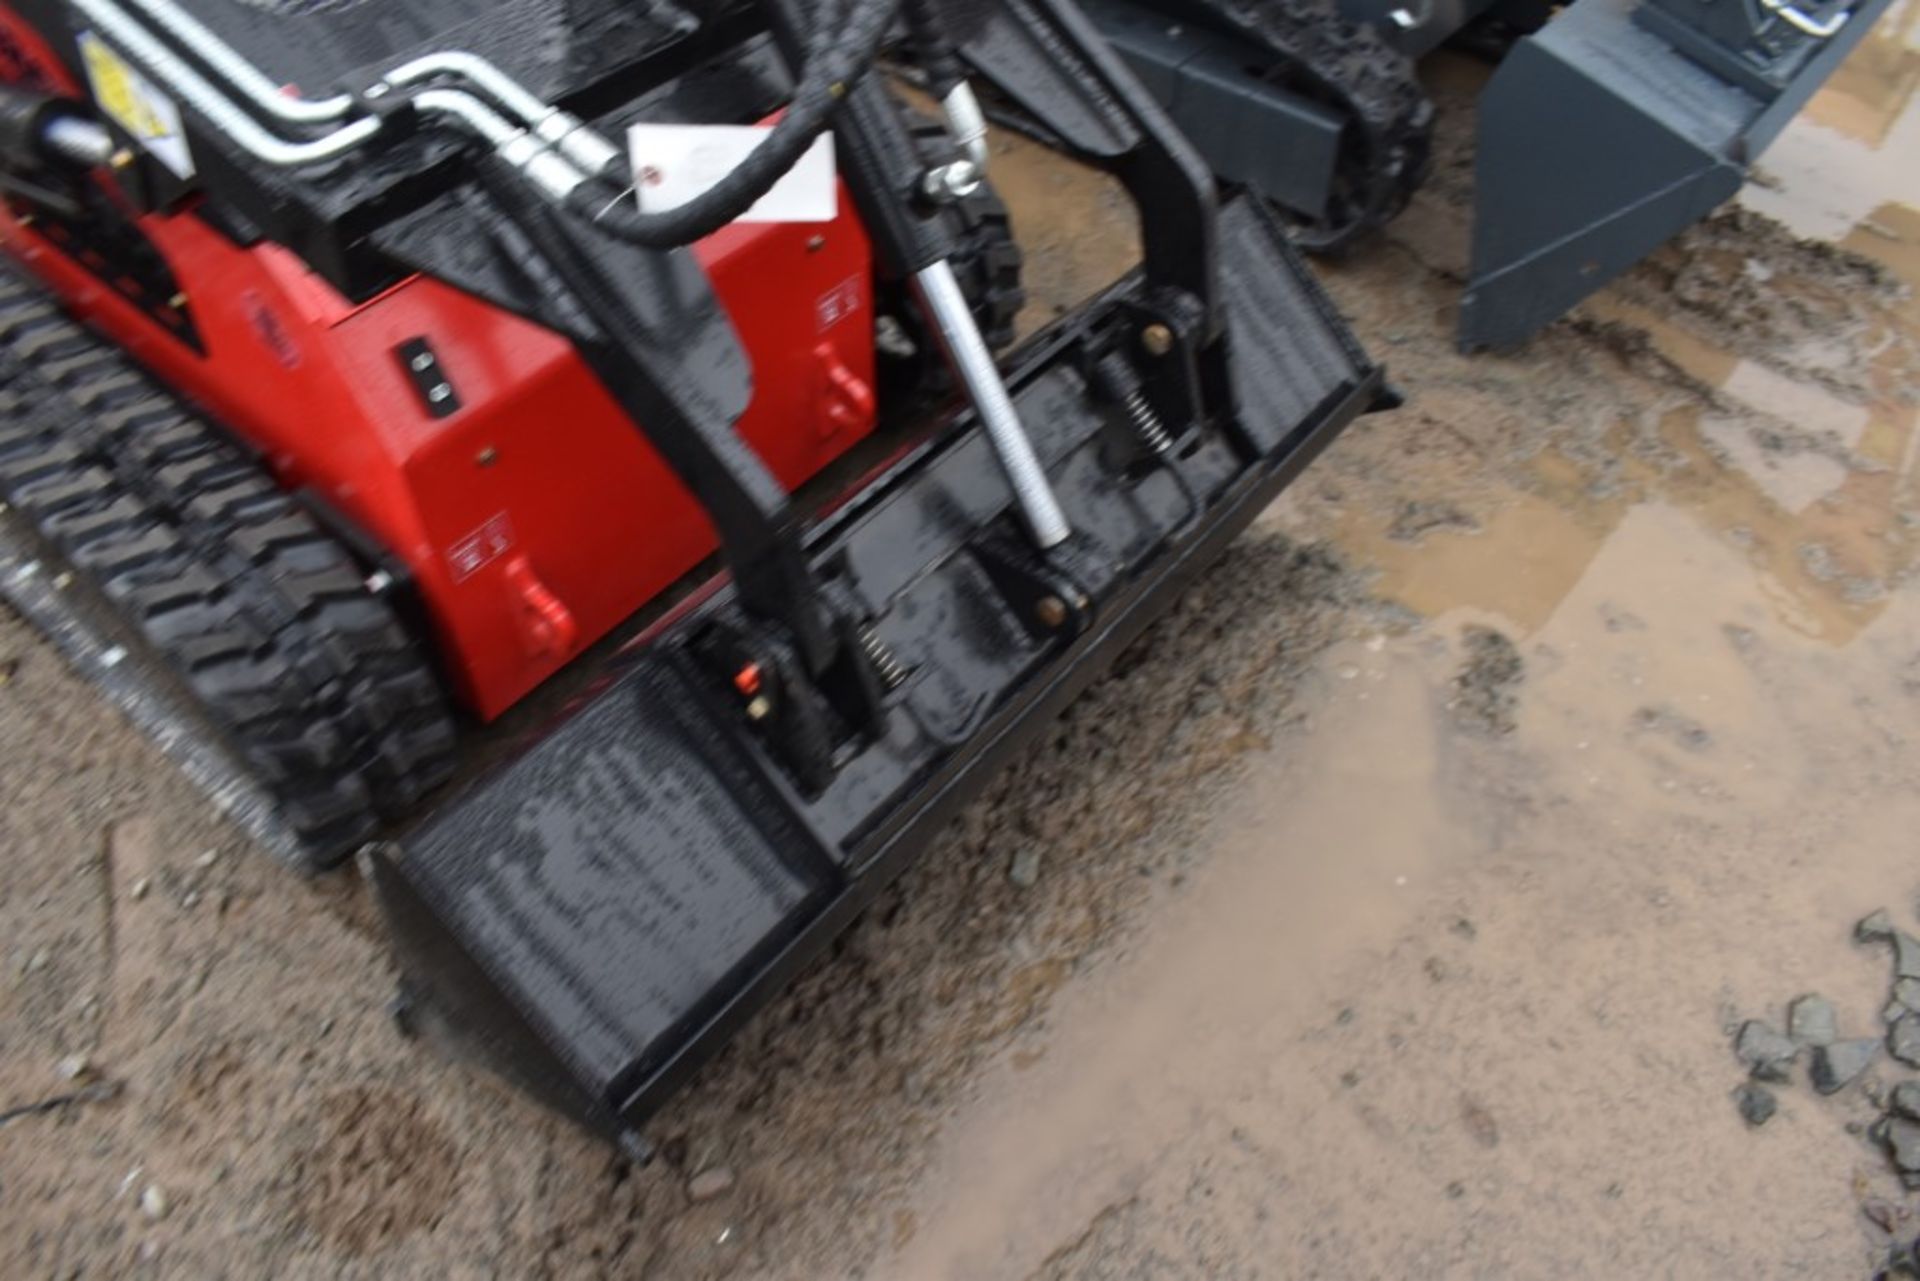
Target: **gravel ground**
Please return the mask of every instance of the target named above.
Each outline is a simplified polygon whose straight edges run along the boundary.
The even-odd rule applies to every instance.
[[[264,859],[14,617],[0,615],[0,1109],[81,1092],[70,1104],[0,1122],[0,1276],[807,1276],[1867,1275],[1883,1245],[1861,1204],[1914,1205],[1863,1138],[1869,1094],[1783,1088],[1776,1117],[1750,1131],[1733,1107],[1732,1029],[1809,989],[1835,1000],[1844,1036],[1869,1030],[1884,998],[1886,958],[1848,941],[1853,920],[1880,906],[1915,928],[1913,699],[1920,696],[1920,601],[1912,587],[1920,213],[1889,199],[1805,239],[1785,224],[1842,187],[1817,180],[1830,105],[1780,142],[1784,181],[1697,229],[1518,355],[1460,359],[1449,343],[1462,259],[1472,70],[1443,64],[1435,84],[1452,115],[1434,184],[1388,239],[1328,271],[1331,287],[1413,402],[1355,428],[785,996],[757,1020],[652,1127],[661,1159],[640,1170],[511,1094],[394,1037],[382,1010],[392,979],[366,892],[351,876],[302,885]],[[1038,317],[1100,285],[1127,260],[1128,220],[1104,189],[1007,143],[1001,173],[1031,247]]]

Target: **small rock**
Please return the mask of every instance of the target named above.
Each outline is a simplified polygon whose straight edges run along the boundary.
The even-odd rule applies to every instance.
[[[1777,1102],[1772,1092],[1762,1086],[1747,1082],[1736,1087],[1732,1093],[1738,1111],[1749,1126],[1757,1127],[1765,1124],[1774,1114],[1777,1108]]]
[[[1894,1113],[1920,1122],[1920,1082],[1906,1081],[1894,1086],[1890,1101],[1890,1106]]]
[[[165,1191],[155,1182],[146,1186],[140,1197],[140,1208],[149,1219],[159,1220],[166,1216],[170,1208],[170,1203]]]
[[[1876,1197],[1868,1197],[1861,1202],[1860,1207],[1863,1215],[1883,1231],[1891,1234],[1897,1225],[1905,1215],[1904,1208],[1884,1198]]]
[[[40,948],[31,953],[22,964],[22,971],[29,974],[34,973],[45,968],[51,956],[46,948]]]
[[[1880,1041],[1874,1038],[1855,1038],[1813,1048],[1810,1077],[1815,1089],[1823,1095],[1835,1093],[1860,1076],[1873,1061],[1880,1047]]]
[[[191,909],[197,906],[201,899],[201,894],[198,889],[186,891],[181,900],[181,906],[185,909]]]
[[[1757,1080],[1784,1081],[1788,1079],[1792,1065],[1799,1051],[1799,1046],[1791,1039],[1783,1035],[1761,1020],[1749,1020],[1741,1025],[1735,1041],[1735,1054]]]
[[[1913,1243],[1897,1242],[1888,1248],[1887,1260],[1875,1274],[1874,1281],[1890,1281],[1894,1278],[1920,1278],[1920,1256],[1916,1256]]]
[[[150,888],[150,878],[142,876],[133,880],[129,887],[129,897],[136,901],[143,899]]]
[[[1883,934],[1877,931],[1883,913],[1874,913],[1856,925],[1856,939],[1885,939],[1891,943],[1894,953],[1894,970],[1897,979],[1920,979],[1920,940],[1903,931],[1892,929]]]
[[[194,861],[194,867],[202,869],[209,868],[218,860],[218,849],[209,849],[202,852]]]
[[[1890,939],[1895,932],[1895,928],[1888,912],[1882,908],[1861,919],[1855,926],[1854,936],[1861,943]]]
[[[1892,1023],[1887,1032],[1887,1046],[1893,1057],[1910,1066],[1920,1067],[1920,1014],[1906,1013]]]
[[[1893,1118],[1885,1127],[1881,1138],[1895,1167],[1904,1173],[1920,1171],[1920,1123],[1904,1118]]]
[[[1836,1012],[1832,1004],[1818,994],[1806,994],[1797,998],[1790,1004],[1788,1012],[1788,1034],[1797,1043],[1808,1046],[1823,1046],[1832,1044],[1838,1037]]]
[[[1040,870],[1041,858],[1038,848],[1027,846],[1015,853],[1010,863],[1007,875],[1009,880],[1016,886],[1022,889],[1032,888],[1037,882]]]
[[[1895,972],[1898,979],[1920,979],[1920,940],[1902,931],[1895,931],[1892,936],[1895,958]]]
[[[84,1053],[78,1053],[61,1059],[56,1068],[57,1074],[63,1081],[78,1081],[92,1073],[92,1065],[89,1057]]]
[[[697,1203],[712,1200],[727,1193],[734,1185],[735,1177],[730,1168],[722,1165],[710,1167],[693,1176],[688,1182],[687,1189],[690,1199]]]
[[[1490,1149],[1497,1147],[1500,1140],[1499,1128],[1495,1119],[1489,1110],[1470,1096],[1463,1095],[1461,1099],[1461,1118],[1468,1132],[1480,1146]]]

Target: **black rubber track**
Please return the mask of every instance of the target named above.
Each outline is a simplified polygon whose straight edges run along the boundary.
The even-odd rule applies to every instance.
[[[1023,254],[1011,230],[1009,211],[990,185],[983,183],[979,189],[943,211],[959,227],[960,247],[952,263],[963,292],[971,304],[977,322],[990,349],[1000,351],[1012,345],[1016,335],[1016,322],[1027,298],[1022,284]]]
[[[0,267],[0,495],[178,680],[218,737],[252,772],[308,850],[305,871],[334,866],[385,824],[409,812],[452,772],[454,728],[440,683],[389,607],[371,593],[353,556],[236,443],[186,409],[109,344],[80,327],[10,267]]]
[[[948,221],[958,244],[951,265],[989,348],[997,352],[1011,346],[1016,335],[1016,321],[1027,300],[1022,282],[1024,255],[1012,231],[1009,211],[989,181],[984,179],[972,193],[943,207],[940,215]],[[957,155],[941,121],[910,114],[910,129],[917,149],[928,165],[948,162]]]

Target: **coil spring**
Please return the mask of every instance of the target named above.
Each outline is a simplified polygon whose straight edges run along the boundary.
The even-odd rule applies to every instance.
[[[1164,456],[1172,451],[1174,442],[1148,402],[1142,389],[1136,386],[1129,391],[1123,402],[1124,410],[1146,447],[1157,456]]]
[[[879,639],[870,627],[861,626],[857,633],[860,647],[888,690],[898,688],[906,679],[908,671]]]

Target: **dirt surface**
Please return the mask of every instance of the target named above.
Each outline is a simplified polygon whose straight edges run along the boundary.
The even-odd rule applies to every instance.
[[[1386,239],[1326,273],[1362,337],[1413,396],[1406,410],[1360,423],[795,987],[760,1018],[650,1129],[661,1158],[642,1170],[472,1072],[430,1058],[393,1034],[382,1007],[393,979],[365,891],[351,876],[302,885],[261,856],[17,620],[0,614],[0,1111],[83,1092],[84,1099],[0,1121],[0,1276],[1025,1277],[1868,1275],[1886,1240],[1860,1207],[1920,1208],[1857,1133],[1874,1114],[1867,1090],[1781,1090],[1779,1114],[1752,1130],[1735,1113],[1731,1031],[1809,989],[1835,1000],[1843,1036],[1873,1032],[1887,985],[1885,950],[1851,943],[1852,921],[1879,906],[1915,929],[1920,619],[1913,475],[1920,383],[1920,195],[1913,182],[1916,0],[1906,0],[1768,156],[1763,184],[1514,356],[1457,357],[1450,336],[1465,241],[1465,143],[1475,69],[1443,62],[1434,83],[1451,113],[1436,182]],[[1007,145],[1001,173],[1031,247],[1038,318],[1101,284],[1127,260],[1127,216],[1100,187]],[[1912,1075],[1883,1056],[1869,1073],[1881,1087]]]

